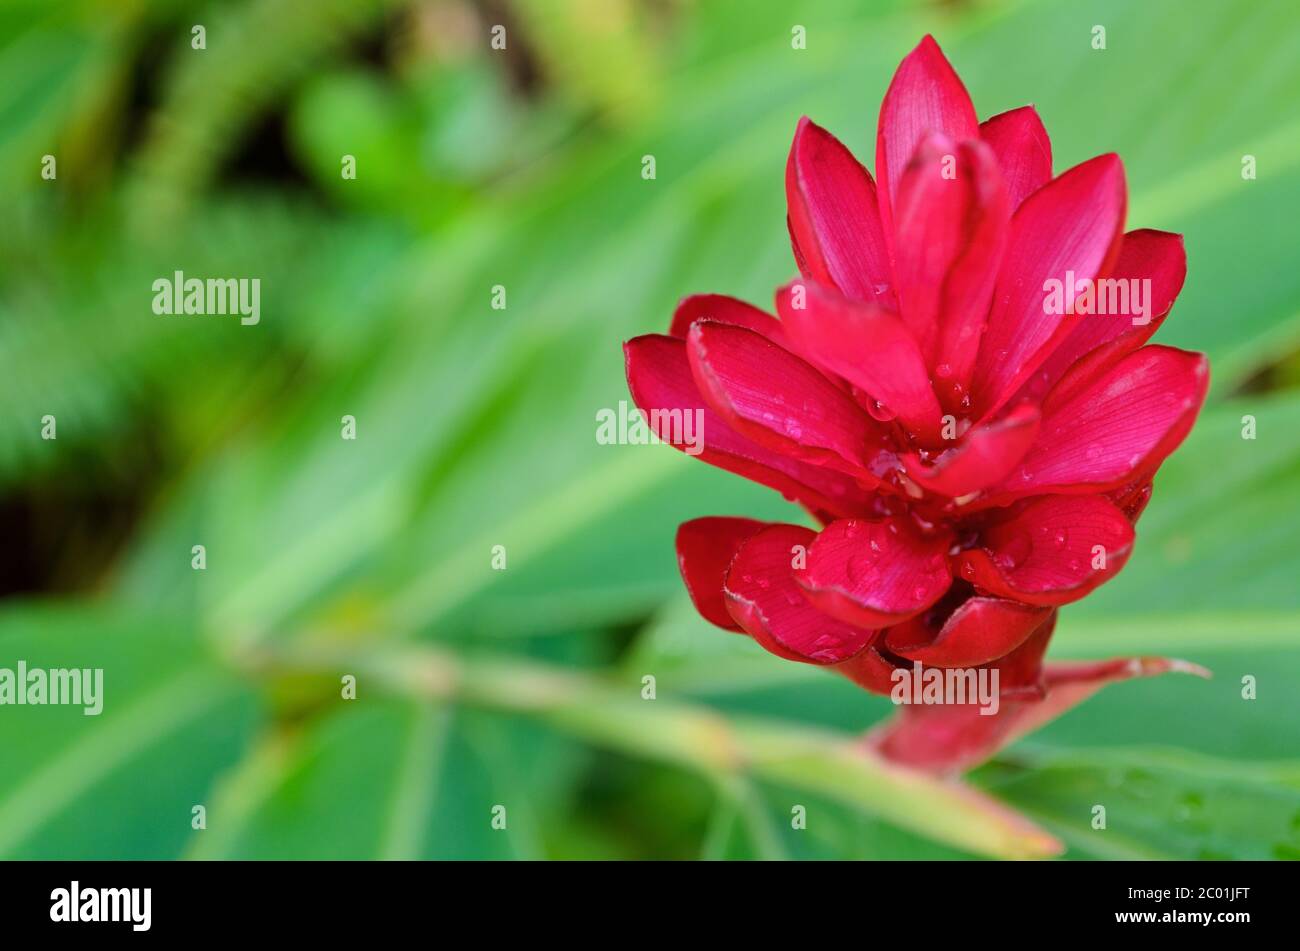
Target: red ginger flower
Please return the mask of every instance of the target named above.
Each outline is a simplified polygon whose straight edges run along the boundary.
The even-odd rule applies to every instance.
[[[731,297],[689,296],[676,308],[669,335],[644,335],[625,344],[628,388],[660,439],[682,445],[672,411],[700,412],[703,460],[778,490],[811,511],[823,530],[725,517],[700,518],[680,525],[676,543],[683,579],[700,614],[719,627],[746,633],[779,657],[833,668],[871,691],[890,693],[898,669],[992,667],[1000,674],[1001,709],[986,717],[973,705],[910,706],[870,739],[888,758],[938,772],[968,768],[1113,680],[1191,666],[1151,657],[1067,665],[1042,663],[1059,605],[1079,599],[1123,568],[1157,468],[1188,434],[1207,391],[1205,356],[1147,343],[1173,305],[1187,271],[1181,236],[1152,230],[1123,231],[1127,188],[1118,156],[1102,155],[1052,177],[1050,139],[1031,105],[978,122],[967,90],[929,35],[902,62],[880,107],[875,180],[832,134],[802,118],[785,170],[789,232],[801,278],[776,292],[776,317]],[[1053,306],[1052,289],[1064,288],[1065,306]]]

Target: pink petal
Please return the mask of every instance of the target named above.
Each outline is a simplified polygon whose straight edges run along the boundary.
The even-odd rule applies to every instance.
[[[806,462],[866,475],[868,446],[887,446],[886,437],[873,420],[845,393],[812,366],[758,334],[741,327],[699,320],[691,326],[687,349],[692,373],[705,399],[737,432],[766,447]]]
[[[928,35],[900,63],[882,103],[877,129],[876,168],[881,219],[887,241],[893,233],[891,210],[895,202],[904,168],[924,136],[931,132],[939,132],[956,141],[978,138],[978,125],[974,109],[966,89],[932,36]]]
[[[647,418],[651,428],[663,441],[672,443],[672,413],[702,412],[699,434],[704,437],[700,460],[743,476],[826,513],[843,516],[871,511],[875,495],[848,475],[795,460],[757,444],[731,429],[704,401],[691,374],[684,341],[663,335],[644,335],[625,343],[626,374],[633,400]],[[672,445],[683,451],[693,448],[680,442]]]
[[[980,138],[993,149],[1000,167],[1013,211],[1032,193],[1049,182],[1052,176],[1052,156],[1050,139],[1034,107],[1029,105],[993,116],[980,125]]]
[[[1055,305],[1048,282],[1091,281],[1109,270],[1119,249],[1126,204],[1126,190],[1122,165],[1116,155],[1102,155],[1069,170],[1027,198],[1012,219],[1008,244],[990,311],[987,328],[979,349],[972,389],[977,410],[986,415],[992,414],[1032,376],[1072,326],[1065,313],[1052,313]],[[1069,312],[1070,298],[1067,290],[1061,310]]]
[[[809,551],[806,566],[795,570],[795,578],[813,603],[824,612],[843,621],[863,627],[881,627],[894,624],[920,612],[936,602],[948,588],[951,578],[946,551],[950,538],[942,534],[924,538],[903,519],[878,520],[850,519],[836,521],[822,531]]]
[[[1004,699],[995,715],[982,715],[977,704],[907,705],[892,720],[868,736],[869,745],[890,760],[937,775],[949,775],[974,768],[1014,741],[1063,714],[1111,682],[1178,671],[1209,677],[1204,669],[1180,660],[1150,657],[1135,657],[1096,662],[1050,664],[1044,669],[1045,697],[1035,700]]]
[[[968,385],[1008,233],[1010,211],[1001,176],[991,149],[977,141],[958,144],[938,133],[926,136],[902,174],[895,206],[895,279],[902,317],[935,371],[936,383],[950,388],[950,408],[957,409]]]
[[[775,304],[789,335],[804,352],[884,404],[911,431],[930,443],[939,439],[942,414],[918,346],[898,317],[878,305],[858,303],[811,281],[797,281],[779,290]]]
[[[799,122],[787,164],[786,181],[789,227],[799,269],[806,277],[839,288],[846,296],[867,302],[886,295],[890,281],[890,267],[877,207],[875,185],[869,173],[835,137],[803,116]]]
[[[917,453],[901,456],[901,461],[909,477],[924,489],[956,499],[998,483],[1010,473],[1033,445],[1039,432],[1040,412],[1036,406],[1023,404],[998,421],[976,425],[953,447],[938,455],[933,464],[925,463]]]
[[[1090,371],[1088,358],[1064,377],[1043,404],[1039,438],[1010,477],[990,489],[976,507],[1000,504],[1020,496],[1052,492],[1079,493],[1111,490],[1153,472],[1187,435],[1204,400],[1209,380],[1205,356],[1154,344],[1132,352],[1097,376]]]
[[[704,517],[681,523],[676,534],[676,546],[679,568],[691,599],[701,616],[715,625],[734,632],[741,630],[727,610],[723,592],[723,586],[727,570],[742,544],[765,527],[766,523],[746,518],[722,517]]]
[[[775,317],[737,298],[718,294],[698,294],[683,298],[679,303],[672,318],[669,334],[674,337],[685,339],[693,322],[702,319],[744,327],[760,334],[787,348],[784,329]]]
[[[772,525],[758,532],[741,546],[727,573],[724,588],[728,610],[735,621],[765,649],[787,659],[822,665],[838,664],[857,655],[874,637],[874,632],[842,623],[819,612],[807,599],[794,581],[792,565],[813,542],[816,533],[803,527],[790,525]]]
[[[1186,256],[1181,235],[1145,229],[1125,233],[1117,261],[1107,279],[1126,282],[1112,287],[1150,288],[1142,293],[1148,312],[1145,317],[1136,312],[1133,298],[1118,301],[1121,305],[1109,314],[1079,315],[1069,318],[1071,328],[1034,376],[1026,382],[1015,398],[1038,401],[1080,358],[1116,340],[1120,345],[1110,347],[1107,354],[1111,362],[1142,346],[1158,328],[1172,307],[1186,277]],[[1134,285],[1134,281],[1150,283]]]
[[[963,552],[957,558],[959,575],[980,589],[1001,596],[1032,604],[1050,606],[1076,601],[1121,570],[1129,555],[1134,539],[1133,525],[1124,512],[1102,496],[1051,496],[1038,496],[996,516],[981,531],[980,546]]]
[[[931,610],[889,629],[885,635],[885,647],[898,655],[928,666],[978,666],[991,663],[1021,646],[1048,617],[1052,610],[999,598],[974,597],[965,600],[948,616],[930,620]],[[940,620],[939,630],[934,628]]]

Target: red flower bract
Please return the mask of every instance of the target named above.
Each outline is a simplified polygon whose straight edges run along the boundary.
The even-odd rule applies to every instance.
[[[884,98],[878,126],[875,179],[836,138],[804,117],[798,125],[785,172],[789,233],[801,278],[777,290],[774,315],[720,294],[687,297],[673,316],[669,335],[640,336],[624,345],[629,390],[661,440],[673,442],[672,411],[700,411],[703,460],[771,487],[808,508],[823,530],[716,516],[682,524],[676,543],[683,578],[700,614],[718,626],[745,633],[780,657],[834,668],[869,690],[890,694],[901,670],[975,667],[997,672],[1002,704],[992,717],[969,703],[908,707],[870,738],[888,758],[938,772],[968,768],[1113,680],[1191,666],[1147,657],[1066,666],[1042,663],[1059,606],[1081,598],[1124,567],[1157,469],[1188,433],[1205,396],[1209,376],[1204,356],[1146,343],[1171,309],[1187,268],[1181,236],[1150,230],[1123,232],[1127,198],[1123,167],[1117,155],[1101,155],[1053,177],[1050,141],[1032,106],[978,121],[966,89],[932,38],[927,37],[902,62]]]

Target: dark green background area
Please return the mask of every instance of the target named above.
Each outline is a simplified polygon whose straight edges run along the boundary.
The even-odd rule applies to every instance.
[[[1053,657],[1170,654],[1211,667],[1214,680],[1174,677],[1115,685],[974,773],[971,781],[1063,840],[1069,857],[1300,858],[1300,358],[1300,6],[1218,1],[909,3],[641,0],[244,0],[227,3],[16,0],[0,10],[0,426],[0,663],[105,668],[106,710],[0,707],[0,858],[327,858],[958,857],[1033,853],[1024,834],[944,787],[844,759],[842,743],[888,713],[889,703],[706,625],[685,601],[671,544],[677,522],[707,513],[798,519],[778,496],[659,446],[598,446],[595,413],[627,399],[620,342],[664,327],[678,297],[711,290],[765,304],[794,271],[784,224],[783,165],[798,116],[808,113],[874,165],[874,117],[896,63],[927,32],[934,33],[969,87],[981,118],[1032,101],[1051,132],[1058,172],[1101,151],[1123,155],[1130,188],[1129,224],[1186,234],[1188,283],[1158,341],[1209,353],[1213,390],[1195,432],[1161,472],[1130,563],[1110,585],[1063,611]],[[153,315],[151,282],[178,269],[193,277],[260,277],[262,321]],[[494,23],[507,25],[508,50],[488,49]],[[41,180],[42,155],[57,156],[58,179]],[[340,156],[356,156],[357,180],[340,178]],[[357,418],[357,441],[339,438],[344,414]],[[342,675],[357,677],[357,699],[340,698]],[[57,440],[40,439],[43,416],[57,417]],[[190,569],[194,544],[206,546],[207,570]],[[207,49],[190,48],[193,24],[206,26]],[[1242,180],[1242,156],[1256,156],[1258,178]],[[790,48],[794,25],[807,28],[807,50]],[[506,547],[507,570],[491,570],[493,546]],[[193,806],[207,808],[207,829],[191,830]],[[1257,439],[1241,439],[1244,415],[1256,417]],[[641,699],[644,676],[656,677],[657,700]],[[507,309],[491,308],[493,286],[506,287]],[[1091,828],[1093,806],[1106,807],[1107,829]]]

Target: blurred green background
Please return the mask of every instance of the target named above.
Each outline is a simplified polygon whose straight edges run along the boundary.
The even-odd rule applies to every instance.
[[[975,773],[972,782],[1064,841],[1072,858],[1300,858],[1300,390],[1300,5],[1208,0],[947,3],[747,0],[244,0],[226,3],[9,0],[0,14],[0,516],[0,665],[104,667],[106,709],[0,707],[0,858],[434,858],[953,857],[1039,855],[1042,843],[990,804],[847,755],[845,741],[887,713],[888,702],[709,627],[689,609],[676,569],[671,537],[679,520],[710,513],[799,518],[778,496],[660,446],[597,446],[594,412],[626,399],[621,340],[664,327],[680,295],[715,290],[763,303],[794,272],[783,217],[783,166],[797,118],[807,112],[873,164],[875,114],[895,65],[926,31],[934,32],[970,89],[981,117],[1033,101],[1052,135],[1058,171],[1101,151],[1124,156],[1131,190],[1129,225],[1185,232],[1190,276],[1160,341],[1209,352],[1215,384],[1196,431],[1160,474],[1132,562],[1112,584],[1063,613],[1053,657],[1167,652],[1213,668],[1213,681],[1174,677],[1116,685]],[[262,321],[153,315],[151,282],[178,269],[193,277],[260,277]],[[507,50],[489,48],[492,25],[507,26]],[[356,416],[357,440],[340,438],[342,416]],[[1090,828],[1094,804],[1107,807],[1106,831]],[[43,155],[57,157],[57,179],[41,179]],[[341,156],[356,156],[356,180],[341,178]],[[191,569],[193,545],[206,546],[207,569]],[[1241,699],[1245,675],[1258,678],[1258,699]],[[1243,414],[1257,418],[1257,439],[1241,438]],[[41,439],[43,416],[57,418],[57,440]],[[357,699],[341,698],[343,675],[357,677]],[[793,26],[806,27],[807,49],[791,49]],[[193,25],[206,27],[206,50],[191,48]],[[1258,178],[1242,180],[1245,154],[1256,156]],[[1093,25],[1106,27],[1106,50],[1092,49]]]

